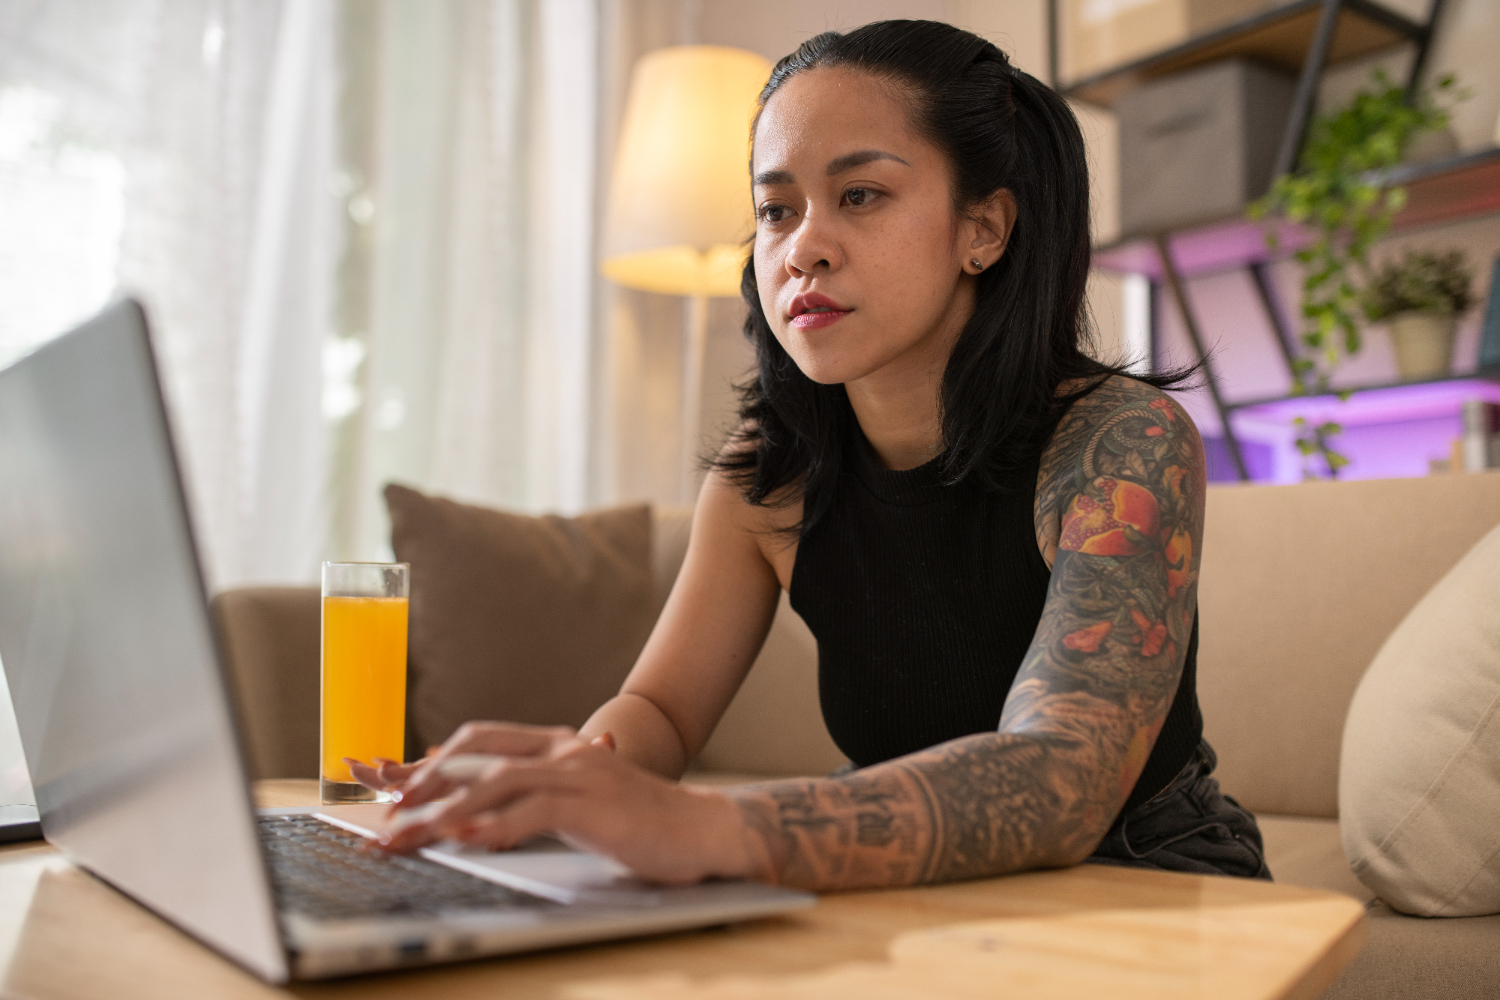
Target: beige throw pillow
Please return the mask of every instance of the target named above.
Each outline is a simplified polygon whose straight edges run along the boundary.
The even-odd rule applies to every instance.
[[[1339,790],[1340,823],[1345,853],[1356,876],[1395,909],[1421,916],[1465,916],[1500,913],[1500,527],[1486,535],[1409,613],[1377,654],[1351,701],[1343,736]]]
[[[427,496],[403,486],[391,485],[385,489],[396,559],[412,564],[408,688],[409,749],[417,751],[443,740],[468,719],[486,719],[578,726],[620,686],[649,634],[656,610],[651,558],[651,509],[642,505],[597,511],[576,517],[528,517]]]

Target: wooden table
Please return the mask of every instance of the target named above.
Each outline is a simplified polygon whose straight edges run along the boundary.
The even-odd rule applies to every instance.
[[[558,998],[562,1000],[770,1000],[1028,998],[1315,998],[1357,952],[1362,939],[1362,908],[1344,895],[1244,880],[1156,873],[1094,866],[928,888],[833,895],[794,915],[710,930],[330,982],[271,987],[242,971],[38,843],[0,850],[0,993],[31,1000],[257,998]],[[266,782],[257,787],[262,805],[313,804],[314,782]]]

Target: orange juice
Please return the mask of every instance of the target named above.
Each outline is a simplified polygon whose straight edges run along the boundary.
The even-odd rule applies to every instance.
[[[405,686],[408,616],[408,598],[328,596],[323,597],[322,645],[322,777],[329,781],[349,783],[355,780],[342,758],[347,756],[368,762],[376,755],[402,761],[404,754]]]

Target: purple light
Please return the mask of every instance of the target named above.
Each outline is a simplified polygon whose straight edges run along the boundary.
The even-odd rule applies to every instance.
[[[1474,378],[1364,390],[1342,403],[1335,397],[1325,396],[1285,400],[1243,408],[1236,413],[1235,426],[1244,439],[1269,445],[1274,456],[1270,473],[1262,477],[1258,468],[1251,471],[1257,481],[1294,482],[1301,478],[1301,458],[1295,449],[1292,419],[1302,415],[1311,425],[1332,420],[1345,428],[1332,444],[1351,461],[1339,474],[1343,480],[1423,476],[1429,473],[1429,460],[1450,458],[1453,441],[1462,435],[1462,404],[1474,398],[1500,404],[1500,383]]]

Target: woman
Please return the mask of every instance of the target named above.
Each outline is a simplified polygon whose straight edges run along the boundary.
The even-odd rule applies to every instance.
[[[671,883],[742,876],[820,890],[899,885],[983,876],[1087,861],[1267,877],[1253,818],[1218,792],[1195,698],[1196,588],[1204,509],[1202,444],[1188,415],[1160,391],[1183,377],[1130,377],[1081,353],[1089,246],[1086,164],[1080,132],[1066,104],[982,39],[938,22],[884,22],[812,39],[774,69],[753,128],[754,251],[742,279],[760,375],[744,392],[743,426],[712,465],[697,506],[687,558],[662,616],[623,689],[577,732],[470,722],[423,763],[358,769],[367,784],[399,790],[401,810],[454,796],[386,840],[403,851],[445,835],[501,849],[546,830],[618,859],[644,877]],[[712,732],[763,642],[783,588],[819,640],[821,701],[830,732],[858,769],[839,776],[712,791],[675,783]]]

